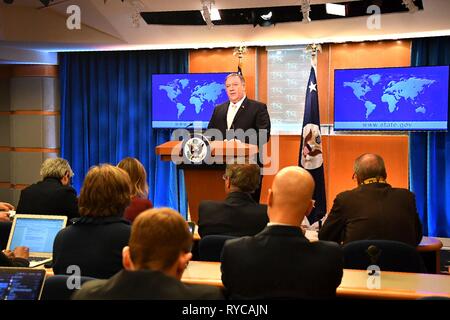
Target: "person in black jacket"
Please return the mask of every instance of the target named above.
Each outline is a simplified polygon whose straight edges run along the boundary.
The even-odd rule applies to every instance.
[[[400,188],[392,188],[386,181],[387,175],[383,159],[377,154],[363,154],[355,160],[354,171],[358,186],[352,190],[343,192],[337,195],[332,208],[319,232],[319,239],[345,244],[357,240],[390,240],[402,242],[416,247],[420,243],[422,236],[422,226],[417,212],[414,194],[408,190]]]
[[[17,208],[16,213],[23,214],[65,215],[69,220],[79,216],[78,211],[77,195],[75,189],[70,186],[71,179],[74,174],[67,160],[60,158],[49,158],[44,161],[40,170],[40,174],[44,179],[37,183],[31,185],[21,191],[20,198]]]
[[[170,300],[223,299],[223,293],[217,288],[209,286],[183,284],[180,280],[187,265],[192,256],[190,250],[192,243],[192,236],[185,221],[178,212],[168,208],[160,208],[145,211],[139,215],[133,223],[129,245],[124,248],[122,252],[124,269],[108,280],[94,280],[85,283],[79,291],[75,293],[73,299],[82,300],[130,300],[147,299]]]
[[[129,176],[123,169],[107,164],[92,167],[87,174],[80,193],[79,205],[81,217],[74,220],[73,224],[60,231],[56,236],[53,247],[53,270],[55,274],[70,274],[69,266],[75,265],[80,268],[81,276],[87,276],[97,278],[108,278],[122,269],[121,256],[122,248],[128,244],[131,228],[129,222],[123,218],[124,209],[130,204],[131,194],[131,182]]]
[[[244,237],[226,241],[222,253],[221,261],[222,281],[229,295],[233,298],[258,299],[278,299],[287,298],[306,299],[329,298],[335,297],[336,289],[340,284],[343,273],[343,251],[336,243],[319,241],[311,242],[304,236],[301,227],[304,216],[310,213],[314,204],[312,197],[314,189],[314,181],[312,177],[305,169],[298,167],[287,167],[278,172],[268,193],[268,215],[270,221],[265,229],[253,237]]]
[[[199,218],[198,223],[199,227],[198,231],[201,237],[208,235],[221,235],[240,236],[253,235],[263,230],[268,222],[267,210],[267,206],[256,203],[251,194],[259,186],[260,167],[255,164],[233,164],[227,166],[224,177],[227,196],[224,201],[201,201],[199,208]]]
[[[19,246],[14,249],[14,251],[7,250],[3,250],[0,254],[0,266],[5,267],[28,267],[29,265],[28,256],[29,258],[29,248],[24,246]]]

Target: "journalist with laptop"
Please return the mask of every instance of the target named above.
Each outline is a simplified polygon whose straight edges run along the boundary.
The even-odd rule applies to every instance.
[[[7,247],[4,254],[13,259],[12,266],[27,266],[27,263],[22,259],[27,259],[31,268],[52,261],[53,251],[53,242],[58,232],[66,226],[67,220],[67,216],[57,216],[17,214],[14,218],[9,237]]]

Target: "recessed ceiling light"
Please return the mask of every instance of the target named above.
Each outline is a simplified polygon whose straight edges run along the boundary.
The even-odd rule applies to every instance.
[[[326,10],[327,14],[329,14],[341,16],[346,16],[346,6],[341,4],[327,3],[326,4]]]

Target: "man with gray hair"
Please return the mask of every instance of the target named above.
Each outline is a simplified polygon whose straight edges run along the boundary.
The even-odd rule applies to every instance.
[[[268,224],[267,206],[259,204],[252,198],[252,194],[259,185],[260,169],[258,165],[254,164],[231,164],[227,165],[225,173],[223,177],[225,189],[227,196],[224,201],[201,201],[199,208],[199,214],[198,229],[200,236],[215,235],[221,235],[240,236],[253,235],[261,231]]]
[[[40,173],[43,180],[34,184],[22,190],[16,213],[27,214],[65,215],[70,219],[74,218],[79,216],[78,209],[77,195],[75,189],[70,186],[72,178],[74,174],[67,160],[60,158],[50,158],[45,160],[41,166]]]
[[[332,208],[322,228],[319,232],[319,239],[333,241],[344,244],[359,240],[390,240],[402,242],[416,247],[420,243],[422,236],[422,228],[416,208],[415,195],[408,190],[400,188],[392,188],[386,181],[387,175],[383,159],[379,155],[366,153],[360,156],[355,161],[353,178],[356,179],[357,187],[352,190],[343,192],[337,195]]]

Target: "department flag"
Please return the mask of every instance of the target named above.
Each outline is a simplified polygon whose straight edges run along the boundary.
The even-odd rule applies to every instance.
[[[323,162],[322,145],[320,126],[320,120],[318,102],[318,94],[316,77],[315,73],[315,69],[311,67],[310,75],[307,87],[306,95],[304,116],[302,128],[302,134],[299,155],[299,165],[309,171],[313,177],[315,182],[315,188],[313,198],[315,201],[315,207],[308,217],[310,225],[323,218],[326,213],[326,199]]]

